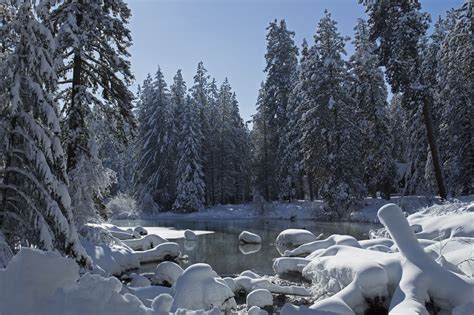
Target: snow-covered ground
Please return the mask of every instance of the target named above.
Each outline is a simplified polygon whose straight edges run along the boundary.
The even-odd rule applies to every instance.
[[[116,219],[157,219],[180,220],[222,220],[262,218],[267,219],[313,220],[324,220],[333,219],[327,213],[323,211],[323,203],[320,199],[313,201],[277,202],[263,204],[251,203],[232,205],[219,205],[204,209],[200,211],[186,214],[171,212],[164,212],[151,215],[145,213],[129,212],[125,211],[112,218]],[[441,203],[439,199],[433,197],[421,196],[393,196],[390,201],[379,198],[367,198],[351,207],[349,217],[345,219],[356,222],[378,222],[377,213],[378,209],[384,205],[391,203],[397,204],[405,212],[412,213],[426,207]],[[464,197],[461,201],[466,201],[474,199],[471,197]]]
[[[440,205],[434,205],[408,216],[395,204],[385,205],[378,210],[378,217],[385,228],[372,232],[372,239],[360,241],[346,235],[329,235],[323,239],[300,230],[290,230],[280,234],[280,242],[291,239],[291,243],[300,245],[283,253],[274,263],[275,272],[283,277],[288,273],[298,274],[311,284],[303,286],[246,271],[235,277],[221,278],[208,264],[194,264],[183,271],[177,264],[161,261],[176,258],[180,253],[179,245],[167,240],[168,230],[135,228],[130,230],[110,225],[91,225],[81,232],[83,242],[94,264],[92,270],[80,270],[74,261],[54,253],[25,248],[13,257],[5,269],[0,269],[0,314],[217,314],[239,310],[244,313],[260,314],[275,311],[285,314],[360,314],[367,312],[388,312],[392,314],[442,314],[471,315],[474,308],[474,201],[453,201]],[[143,262],[157,260],[157,271],[151,275],[123,274],[126,270],[135,269]],[[281,294],[291,297],[284,306],[276,302]],[[123,241],[113,236],[114,234],[131,238]],[[197,238],[203,234],[193,231]],[[152,232],[158,232],[159,236],[153,237]],[[180,231],[180,236],[184,238],[184,231]]]

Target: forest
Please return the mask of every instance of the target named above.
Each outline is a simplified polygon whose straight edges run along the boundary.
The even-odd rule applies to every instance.
[[[402,0],[358,0],[366,9],[367,19],[358,19],[352,34],[340,34],[337,22],[329,11],[319,12],[313,38],[305,39],[300,47],[295,42],[295,33],[283,18],[270,21],[266,29],[265,79],[261,84],[252,119],[245,122],[240,113],[238,97],[228,78],[215,78],[206,69],[206,60],[199,62],[192,82],[185,82],[181,69],[176,69],[172,82],[167,82],[160,65],[133,91],[135,79],[131,64],[135,57],[129,53],[133,38],[129,26],[132,13],[125,0],[8,0],[0,2],[0,281],[4,267],[26,248],[55,252],[73,259],[82,270],[95,270],[97,262],[88,248],[92,233],[101,239],[129,233],[124,230],[91,231],[113,219],[122,211],[133,211],[137,217],[198,213],[207,209],[232,205],[254,205],[270,216],[274,205],[317,202],[326,221],[350,221],[352,212],[367,205],[367,200],[428,196],[438,205],[457,198],[468,198],[474,194],[473,55],[472,0],[437,17],[432,17],[422,9],[420,1]],[[389,224],[405,220],[379,211],[379,219],[396,242],[401,230]],[[345,48],[353,44],[354,54],[348,55]]]

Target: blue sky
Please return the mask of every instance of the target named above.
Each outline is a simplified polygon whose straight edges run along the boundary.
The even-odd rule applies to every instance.
[[[299,47],[304,37],[311,43],[316,26],[326,8],[338,23],[339,31],[344,35],[352,37],[354,24],[359,17],[366,17],[363,6],[356,0],[127,0],[133,15],[130,24],[133,40],[133,45],[130,51],[132,55],[131,62],[136,81],[132,91],[136,91],[136,85],[142,82],[148,73],[154,74],[159,64],[164,72],[168,84],[172,84],[172,78],[178,69],[182,69],[188,87],[192,86],[192,81],[198,62],[202,60],[210,75],[216,78],[219,84],[227,77],[237,95],[242,116],[247,121],[255,111],[255,104],[260,83],[265,77],[263,70],[265,66],[266,34],[266,26],[274,19],[286,19],[288,28],[296,33],[295,40]],[[463,0],[421,0],[422,8],[431,14],[433,18],[444,14],[449,8],[462,6]],[[352,46],[349,42],[346,49],[349,55],[353,52]]]

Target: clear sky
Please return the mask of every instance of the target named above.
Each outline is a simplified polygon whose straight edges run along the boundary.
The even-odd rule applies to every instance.
[[[365,18],[364,7],[355,0],[127,0],[133,15],[130,25],[133,38],[133,45],[130,51],[132,55],[131,62],[136,81],[132,91],[136,91],[136,85],[142,82],[148,73],[154,74],[159,64],[164,72],[168,85],[172,84],[172,78],[178,69],[182,69],[188,88],[191,86],[198,62],[202,61],[211,76],[215,77],[219,84],[227,77],[237,96],[243,118],[247,121],[255,111],[255,104],[260,83],[265,77],[263,70],[265,66],[266,34],[266,26],[274,19],[286,19],[288,28],[296,33],[295,40],[299,47],[304,37],[311,45],[317,23],[322,16],[325,9],[329,10],[338,23],[339,31],[344,35],[352,37],[354,24],[359,17]],[[433,18],[444,14],[448,9],[461,6],[464,0],[421,0],[423,10],[428,11]],[[346,50],[349,55],[353,52],[352,46],[349,42]]]

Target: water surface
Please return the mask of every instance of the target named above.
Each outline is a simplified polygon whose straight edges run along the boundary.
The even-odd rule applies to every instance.
[[[372,229],[381,227],[377,224],[341,222],[319,222],[308,220],[298,220],[293,222],[286,220],[247,219],[239,220],[213,220],[207,221],[167,220],[159,219],[157,220],[116,220],[112,223],[121,226],[139,226],[149,227],[153,226],[170,227],[181,230],[187,229],[196,230],[214,231],[214,233],[198,236],[197,242],[191,242],[181,239],[173,240],[180,244],[183,254],[188,256],[188,260],[179,262],[183,269],[192,264],[201,262],[209,264],[220,276],[228,276],[238,274],[245,270],[251,270],[259,274],[273,274],[272,266],[274,258],[281,257],[274,243],[277,236],[283,229],[296,228],[306,229],[317,235],[323,232],[324,238],[332,234],[344,234],[351,235],[360,240],[368,238],[368,232]],[[244,246],[239,245],[238,235],[245,230],[261,235],[262,240],[261,249],[254,245]],[[152,272],[157,264],[148,264],[143,266],[141,272]]]

